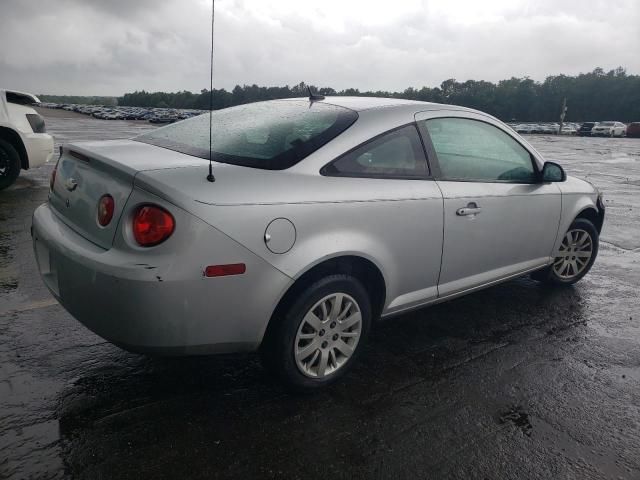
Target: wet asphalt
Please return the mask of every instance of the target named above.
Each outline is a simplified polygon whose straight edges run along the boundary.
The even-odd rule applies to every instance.
[[[640,139],[603,139],[532,136],[528,140],[549,159],[558,160],[569,173],[588,179],[605,192],[607,212],[599,256],[590,274],[573,288],[546,288],[525,277],[456,300],[389,320],[375,330],[360,362],[340,384],[314,396],[291,396],[269,378],[253,355],[186,358],[152,358],[125,352],[89,332],[56,303],[38,278],[29,232],[32,211],[46,199],[51,165],[25,172],[14,186],[0,193],[0,479],[102,478],[273,478],[596,479],[640,479]],[[97,120],[69,113],[44,111],[48,126],[58,142],[99,138],[123,138],[150,127],[145,123]]]

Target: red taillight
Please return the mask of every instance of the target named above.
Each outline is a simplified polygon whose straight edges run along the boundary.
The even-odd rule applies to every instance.
[[[206,277],[214,277],[223,276],[244,274],[246,271],[246,265],[243,263],[239,263],[237,264],[216,265],[206,266],[204,274]]]
[[[113,217],[115,206],[114,198],[110,195],[106,194],[101,197],[98,204],[98,223],[103,227],[109,224]]]
[[[146,205],[138,208],[133,220],[133,231],[134,237],[138,244],[142,246],[148,247],[156,245],[164,241],[173,233],[175,226],[175,222],[173,216],[163,208],[152,205]]]

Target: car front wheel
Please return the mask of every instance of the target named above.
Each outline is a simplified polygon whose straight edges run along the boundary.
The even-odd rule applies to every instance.
[[[269,333],[261,349],[263,363],[268,369],[277,374],[286,385],[296,391],[312,391],[331,384],[346,373],[352,366],[368,334],[371,322],[371,307],[367,292],[360,282],[352,276],[340,274],[326,277],[316,281],[291,303],[281,318],[273,318],[276,323]]]
[[[588,273],[595,261],[598,252],[599,240],[598,232],[591,222],[580,217],[573,222],[564,236],[555,257],[552,265],[532,275],[534,279],[549,283],[564,285],[570,285],[576,283]]]

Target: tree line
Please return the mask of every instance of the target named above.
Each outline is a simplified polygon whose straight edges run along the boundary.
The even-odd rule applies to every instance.
[[[81,96],[57,95],[39,94],[38,97],[41,102],[48,102],[62,104],[76,104],[99,105],[117,106],[117,97],[111,96]]]
[[[568,111],[564,121],[582,121],[595,120],[640,121],[640,75],[628,75],[623,67],[606,72],[601,68],[575,76],[561,75],[550,76],[540,83],[528,78],[512,78],[494,83],[486,81],[469,80],[462,82],[452,79],[445,80],[439,87],[408,88],[401,92],[379,91],[362,91],[352,88],[337,91],[332,88],[309,85],[314,92],[324,95],[373,96],[408,99],[460,105],[485,111],[505,121],[555,121],[559,118],[563,98],[567,98]],[[308,95],[307,85],[303,82],[291,87],[261,87],[257,85],[238,85],[230,91],[223,89],[213,89],[213,108],[217,109],[257,101],[304,96]],[[118,105],[149,107],[163,107],[209,110],[209,91],[203,89],[199,94],[186,91],[173,93],[157,92],[147,92],[143,90],[130,93],[118,98]]]

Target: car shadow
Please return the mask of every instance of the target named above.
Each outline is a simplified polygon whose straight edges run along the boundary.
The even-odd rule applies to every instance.
[[[579,288],[547,288],[528,279],[519,279],[452,301],[386,320],[376,325],[357,365],[341,382],[315,395],[299,396],[289,394],[263,371],[255,355],[176,358],[153,358],[130,354],[108,344],[104,362],[99,360],[61,393],[58,411],[62,453],[69,476],[85,478],[139,478],[141,471],[146,477],[163,478],[269,477],[310,478],[342,465],[340,476],[364,478],[374,474],[372,457],[388,447],[388,438],[403,419],[395,414],[397,406],[414,402],[418,391],[423,406],[440,404],[443,394],[456,398],[457,393],[443,391],[453,374],[474,363],[490,378],[493,363],[481,363],[492,355],[499,357],[501,349],[524,342],[545,342],[548,337],[586,323]],[[465,378],[466,385],[479,380],[473,376]]]

